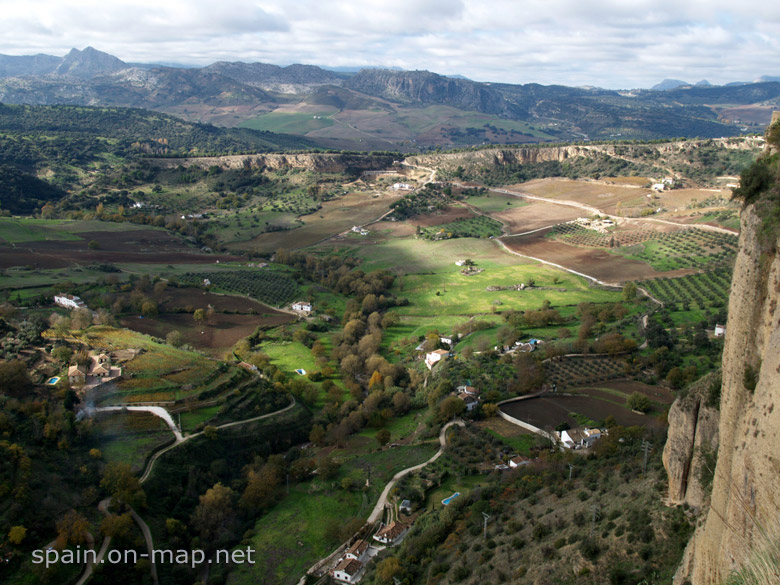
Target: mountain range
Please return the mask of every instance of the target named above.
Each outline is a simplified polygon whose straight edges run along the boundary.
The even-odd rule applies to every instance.
[[[0,102],[14,104],[123,106],[159,110],[193,121],[304,135],[325,146],[345,148],[410,148],[498,143],[610,139],[657,139],[681,136],[715,137],[735,135],[767,125],[773,108],[780,107],[780,85],[777,78],[766,78],[757,82],[714,87],[704,80],[692,86],[680,80],[666,80],[653,88],[621,91],[552,85],[485,83],[423,71],[364,69],[355,73],[338,72],[311,65],[280,66],[262,63],[217,62],[205,67],[176,67],[128,63],[88,46],[85,50],[74,49],[62,58],[48,55],[14,56],[0,55]]]

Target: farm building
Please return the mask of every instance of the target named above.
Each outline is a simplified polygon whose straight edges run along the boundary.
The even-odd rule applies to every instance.
[[[308,302],[296,302],[292,304],[292,310],[306,313],[310,313],[312,310],[312,304]]]
[[[373,537],[376,540],[387,545],[392,545],[399,541],[406,533],[409,529],[409,526],[403,523],[397,522],[392,522],[391,524],[379,530]]]
[[[479,399],[472,395],[465,393],[458,394],[458,398],[462,400],[466,404],[466,408],[467,412],[471,412],[473,410],[477,407],[479,403]]]
[[[87,367],[79,365],[69,366],[68,373],[68,380],[71,385],[81,385],[85,383],[86,379],[87,371]]]
[[[361,562],[364,562],[368,552],[369,545],[367,541],[360,539],[355,542],[347,551],[345,555],[345,559],[350,559],[357,560]]]
[[[726,328],[724,325],[716,324],[714,330],[714,336],[717,337],[723,337],[725,334]]]
[[[410,500],[406,499],[404,499],[401,503],[399,509],[399,513],[411,514],[411,504]]]
[[[354,559],[345,558],[340,562],[336,566],[331,573],[334,579],[341,582],[348,583],[354,583],[358,581],[363,568],[363,563]]]
[[[414,188],[413,186],[407,183],[396,183],[391,187],[395,190],[413,190]]]
[[[426,366],[431,370],[435,364],[449,355],[448,350],[440,349],[427,353],[425,359]]]
[[[588,429],[576,428],[557,432],[556,433],[559,437],[563,447],[571,449],[589,448],[594,442],[600,438],[602,433],[599,429]]]
[[[530,460],[527,459],[521,456],[517,456],[510,459],[509,464],[509,468],[516,468],[530,464]]]
[[[54,296],[54,302],[59,306],[69,309],[73,309],[86,308],[86,304],[77,296],[66,294],[60,294]]]

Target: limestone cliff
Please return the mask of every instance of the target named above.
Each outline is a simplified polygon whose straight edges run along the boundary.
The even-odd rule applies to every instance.
[[[216,165],[226,169],[234,169],[264,167],[274,170],[284,168],[300,168],[321,173],[331,173],[358,172],[366,170],[379,170],[391,167],[393,160],[392,155],[374,154],[316,153],[296,153],[294,154],[264,154],[238,155],[215,157],[202,157],[147,159],[148,164],[169,168],[181,165],[186,167],[193,166],[207,168]]]
[[[761,217],[752,203],[743,210],[739,250],[734,270],[723,359],[719,434],[720,444],[710,506],[705,519],[689,544],[684,561],[675,578],[676,585],[689,581],[694,585],[722,585],[731,571],[741,568],[760,544],[765,529],[776,526],[780,500],[777,482],[780,477],[780,312],[776,311],[780,293],[780,257],[777,252],[780,241],[767,242],[761,235]]]
[[[663,462],[669,478],[669,490],[668,499],[671,504],[686,504],[697,509],[702,509],[708,501],[711,486],[706,478],[711,478],[718,446],[718,433],[719,411],[711,403],[710,393],[712,388],[720,384],[720,374],[710,374],[692,385],[685,396],[675,401],[668,414],[669,428],[668,436],[663,455]]]

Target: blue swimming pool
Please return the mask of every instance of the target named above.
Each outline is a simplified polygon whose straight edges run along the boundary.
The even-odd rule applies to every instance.
[[[442,500],[442,504],[446,506],[450,504],[452,500],[459,496],[460,494],[459,492],[455,492],[454,494]]]
[[[48,385],[55,385],[59,382],[60,378],[58,377],[52,377],[45,383]]]

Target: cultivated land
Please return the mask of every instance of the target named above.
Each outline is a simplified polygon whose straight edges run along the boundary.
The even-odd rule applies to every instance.
[[[537,398],[503,405],[503,411],[539,427],[615,425],[610,431],[638,453],[636,439],[664,432],[665,414],[678,389],[715,366],[721,345],[706,331],[723,322],[736,238],[726,230],[697,228],[735,225],[727,191],[693,188],[651,193],[646,177],[617,177],[594,180],[545,179],[510,185],[507,193],[439,184],[432,169],[395,166],[386,175],[321,173],[302,167],[165,166],[126,170],[157,227],[127,222],[129,201],[112,186],[100,221],[88,205],[76,220],[0,218],[0,259],[6,300],[25,305],[19,312],[41,324],[42,340],[24,354],[9,340],[24,336],[10,329],[2,348],[6,356],[22,356],[42,380],[65,373],[71,360],[55,349],[103,351],[140,350],[124,354],[122,378],[91,391],[73,390],[83,404],[114,405],[162,404],[181,426],[177,444],[150,460],[151,452],[176,439],[165,423],[145,412],[101,414],[85,440],[102,450],[88,466],[97,487],[106,463],[123,462],[144,474],[149,506],[139,512],[151,525],[155,544],[178,546],[206,537],[196,513],[220,485],[230,488],[228,509],[241,511],[223,523],[232,533],[225,546],[253,546],[260,557],[255,566],[212,568],[211,578],[229,583],[296,583],[306,570],[360,530],[390,478],[398,471],[427,460],[437,451],[439,428],[458,415],[470,420],[435,463],[399,482],[386,513],[392,519],[398,499],[411,498],[417,523],[410,540],[444,517],[440,500],[459,490],[466,513],[479,519],[480,493],[523,491],[534,481],[564,490],[560,470],[525,483],[519,474],[499,477],[494,467],[517,453],[534,459],[533,470],[561,467],[569,455],[549,454],[543,440],[493,415],[487,406],[519,395],[558,388]],[[407,123],[420,135],[442,133],[424,117],[387,110],[355,113],[359,120],[314,106],[265,114],[252,121],[259,127],[346,136],[380,130]],[[53,291],[79,293],[103,324],[77,323],[88,318],[50,305]],[[463,331],[448,359],[428,370],[415,347],[441,347],[438,336]],[[477,411],[465,414],[449,392],[466,383],[482,391]],[[43,430],[48,446],[67,453],[66,424],[52,418]],[[45,389],[55,413],[73,397],[60,387]],[[204,576],[160,568],[162,585]],[[637,393],[650,399],[647,415],[630,411],[626,402]],[[610,214],[615,224],[582,227],[573,219]],[[656,299],[596,283],[593,279],[620,286],[633,280]],[[292,314],[291,301],[312,301],[313,315]],[[96,535],[100,519],[93,503],[82,505]],[[532,353],[515,352],[515,341],[541,340]],[[495,135],[534,130],[497,125],[483,130]],[[474,138],[466,125],[462,136],[449,131],[452,141]],[[10,307],[2,307],[17,328],[25,329]],[[53,539],[53,526],[41,524],[37,532]],[[414,191],[392,189],[394,182],[411,182]],[[465,524],[451,534],[477,533]],[[350,231],[363,225],[368,236]],[[67,504],[80,506],[77,494]]]

